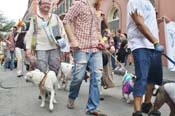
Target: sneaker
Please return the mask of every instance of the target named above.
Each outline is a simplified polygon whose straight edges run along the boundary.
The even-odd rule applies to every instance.
[[[104,97],[100,96],[100,101],[104,101]]]
[[[141,111],[136,111],[136,112],[131,115],[133,116],[143,116]]]
[[[144,113],[148,113],[152,107],[152,104],[150,103],[143,103],[141,107],[142,112]]]
[[[21,74],[22,75],[17,75],[18,78],[25,76]]]
[[[39,95],[38,98],[40,100],[43,98]]]
[[[90,112],[86,112],[87,115],[98,116],[106,116],[108,115],[104,113],[99,110],[97,110]]]
[[[74,100],[73,100],[69,98],[68,100],[67,107],[69,109],[74,109]]]
[[[148,116],[161,116],[161,112],[157,110],[155,111],[153,111],[149,112]]]

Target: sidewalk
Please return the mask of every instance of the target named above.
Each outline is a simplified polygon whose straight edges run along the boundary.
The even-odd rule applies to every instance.
[[[51,114],[48,110],[48,103],[45,104],[47,104],[45,108],[40,108],[39,106],[41,101],[39,100],[38,99],[39,91],[37,86],[34,86],[25,82],[24,78],[17,78],[16,74],[16,70],[11,71],[7,70],[4,72],[0,71],[0,108],[1,106],[0,112],[0,116],[87,116],[85,113],[85,109],[88,95],[89,83],[87,83],[83,82],[81,88],[79,96],[75,102],[75,109],[71,110],[67,109],[66,107],[68,92],[66,91],[60,90],[56,91],[56,98],[58,102],[55,106],[54,110]],[[103,90],[104,101],[101,101],[99,108],[101,110],[102,110],[108,114],[108,116],[131,116],[131,115],[133,111],[133,103],[129,104],[126,103],[122,98],[121,89],[121,85],[122,77],[117,75],[114,76],[116,87],[111,89]],[[164,72],[165,78],[171,79],[175,79],[175,73],[169,72],[165,67]],[[166,116],[169,114],[169,110],[166,104],[160,110],[162,114],[162,116]],[[129,72],[133,72],[133,66],[127,66]],[[143,116],[147,116],[146,114]]]

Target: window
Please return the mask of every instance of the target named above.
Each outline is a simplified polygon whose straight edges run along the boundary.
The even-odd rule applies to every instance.
[[[113,14],[113,20],[118,19],[119,19],[119,11],[120,10],[116,9]]]
[[[155,8],[156,4],[156,0],[150,0],[150,1],[153,5]]]
[[[60,13],[64,13],[65,11],[65,1],[62,5],[61,3],[60,9]]]
[[[108,14],[108,19],[109,23],[108,21],[111,32],[112,31],[113,31],[118,29],[119,27],[120,21],[119,23],[120,19],[120,12],[119,8],[115,7],[114,6],[111,10],[109,16]]]

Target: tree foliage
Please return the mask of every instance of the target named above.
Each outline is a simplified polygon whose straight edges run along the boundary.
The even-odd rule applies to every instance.
[[[5,32],[9,32],[11,28],[15,25],[15,22],[11,20],[10,22],[6,17],[5,17],[1,11],[0,12],[0,38],[3,37],[3,33]]]

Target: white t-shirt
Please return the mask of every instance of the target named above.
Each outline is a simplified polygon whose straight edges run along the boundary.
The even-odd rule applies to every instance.
[[[164,86],[165,90],[168,94],[169,96],[173,101],[175,104],[175,83],[166,83]]]
[[[135,23],[130,15],[131,14],[137,10],[137,14],[138,13],[144,18],[144,22],[147,26],[154,36],[155,38],[159,39],[158,32],[158,28],[157,23],[155,10],[150,1],[148,0],[129,0],[127,8],[127,25],[128,43],[128,47],[131,48],[132,51],[139,48],[143,48],[154,49],[154,47],[152,43],[147,39],[145,37],[138,29]]]
[[[165,36],[166,40],[166,46],[167,54],[174,62],[175,60],[175,22],[171,21],[170,22],[166,24],[166,28],[165,32],[166,32]],[[175,71],[175,65],[169,61],[168,62],[168,69],[171,71]]]

